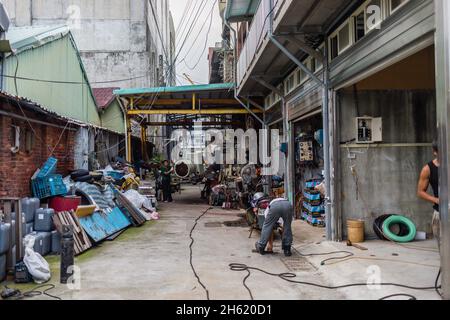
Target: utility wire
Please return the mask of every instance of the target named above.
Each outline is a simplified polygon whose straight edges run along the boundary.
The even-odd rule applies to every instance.
[[[180,35],[180,32],[186,21],[189,21],[185,19],[188,18],[190,18],[190,14],[189,14],[192,7],[192,4],[195,3],[191,0],[188,0],[184,9],[182,18],[180,22],[177,27],[176,32],[176,39],[177,41]]]
[[[208,20],[208,17],[210,18],[209,26],[206,39],[205,46],[201,55],[203,55],[204,51],[205,51],[211,28],[212,24],[212,20],[215,6],[217,2],[217,0],[215,0],[209,13],[207,17],[207,18],[205,18],[204,22],[201,27],[196,37],[192,43],[190,47],[186,53],[183,59],[181,59],[179,63],[183,62],[189,54],[193,48],[202,32],[204,27],[205,27]]]
[[[176,63],[177,60],[191,34],[191,33],[197,22],[201,14],[205,8],[206,7],[206,3],[205,0],[203,0],[198,9],[191,24],[185,37],[175,57],[174,62]]]

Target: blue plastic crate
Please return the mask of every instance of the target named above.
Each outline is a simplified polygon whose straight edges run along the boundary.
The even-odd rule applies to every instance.
[[[122,179],[124,177],[124,173],[123,173],[116,171],[108,171],[107,174],[107,176],[109,176],[113,178],[113,179],[118,181]]]
[[[36,198],[43,199],[55,196],[66,195],[67,193],[67,188],[63,181],[62,175],[50,175],[43,178],[37,178],[32,180],[32,187],[33,193]]]
[[[308,189],[310,190],[304,190],[304,192],[303,193],[305,198],[311,201],[317,201],[321,200],[321,196],[320,192],[314,190]]]
[[[321,184],[323,180],[315,179],[310,180],[306,181],[305,186],[305,188],[309,189],[313,189],[317,186]]]
[[[324,205],[314,206],[306,202],[303,202],[303,206],[308,212],[313,213],[323,213],[325,212],[325,208]]]
[[[45,163],[42,167],[37,175],[37,178],[43,178],[55,173],[56,172],[57,164],[58,160],[56,158],[50,157]]]

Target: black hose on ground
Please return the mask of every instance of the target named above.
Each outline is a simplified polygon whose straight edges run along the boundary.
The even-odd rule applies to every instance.
[[[243,285],[248,291],[252,300],[254,299],[251,290],[246,283],[251,275],[251,271],[258,271],[269,276],[276,277],[288,282],[297,284],[302,285],[315,287],[324,289],[333,290],[355,287],[360,287],[367,286],[367,283],[354,283],[337,286],[328,286],[310,282],[293,280],[298,276],[293,273],[280,273],[278,274],[269,272],[259,268],[247,266],[248,265],[237,263],[233,263],[229,265],[230,271],[240,272],[247,271],[248,275],[243,279]],[[403,288],[413,290],[436,290],[440,288],[435,283],[435,286],[429,287],[418,287],[394,283],[381,283],[376,285],[385,286],[390,286]],[[384,300],[396,296],[401,296],[398,293],[397,295],[393,295],[382,298],[380,298]],[[401,294],[403,296],[408,296],[417,300],[414,296],[403,294]]]
[[[209,291],[205,285],[202,282],[194,266],[193,261],[193,247],[195,240],[193,237],[193,233],[195,230],[198,224],[199,220],[205,216],[212,208],[213,207],[210,207],[199,216],[195,221],[194,225],[191,230],[190,232],[190,236],[191,242],[189,246],[190,252],[190,265],[193,272],[198,282],[203,288],[205,291],[207,298],[207,300],[210,300]]]

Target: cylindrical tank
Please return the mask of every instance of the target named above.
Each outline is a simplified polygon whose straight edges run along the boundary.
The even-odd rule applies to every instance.
[[[180,160],[175,164],[174,169],[175,173],[178,177],[182,179],[187,178],[192,174],[190,173],[195,173],[196,171],[196,166],[186,161],[182,160]]]
[[[6,266],[7,260],[6,255],[0,254],[0,282],[4,280],[5,279],[7,274],[6,271]]]
[[[51,252],[57,254],[59,254],[61,251],[61,237],[60,233],[56,230],[55,230],[51,232],[52,237],[51,242]]]
[[[0,223],[0,254],[4,254],[8,252],[9,251],[10,243],[11,224]]]

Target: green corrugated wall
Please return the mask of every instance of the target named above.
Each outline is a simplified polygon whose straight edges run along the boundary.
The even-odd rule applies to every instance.
[[[41,82],[17,79],[17,93],[13,78],[5,77],[5,89],[8,93],[25,97],[61,115],[99,126],[101,125],[100,117],[98,113],[94,98],[91,93],[90,89],[83,72],[77,52],[72,43],[70,35],[67,35],[60,39],[55,40],[37,48],[18,53],[16,57],[18,58],[18,69],[17,76],[26,78],[61,81],[66,82],[77,82],[77,84],[57,83]],[[6,59],[5,66],[5,74],[9,76],[14,76],[16,71],[17,61],[14,56],[10,56]]]
[[[119,104],[117,101],[114,101],[106,110],[100,113],[101,121],[101,126],[104,128],[123,134],[125,134],[125,129],[124,116]]]

